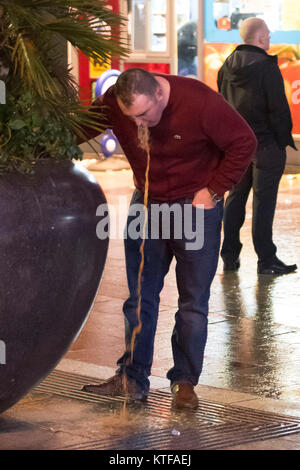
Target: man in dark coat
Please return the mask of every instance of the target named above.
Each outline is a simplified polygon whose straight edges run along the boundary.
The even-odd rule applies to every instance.
[[[269,47],[270,39],[270,32],[265,22],[257,18],[248,18],[242,23],[240,34],[243,41],[227,59],[220,70],[218,76],[218,87],[220,92],[225,98],[245,119],[254,131],[258,141],[258,148],[253,160],[243,178],[230,192],[226,202],[224,216],[224,240],[221,253],[224,263],[224,271],[238,271],[240,264],[239,256],[242,246],[240,239],[240,231],[245,219],[246,203],[252,186],[253,189],[253,204],[252,235],[254,247],[258,257],[258,274],[286,274],[297,270],[297,265],[287,265],[276,257],[276,247],[273,241],[272,229],[279,183],[285,168],[286,156],[286,146],[295,147],[291,133],[292,127],[291,115],[285,94],[283,80],[277,62],[277,57],[268,55],[266,51]]]

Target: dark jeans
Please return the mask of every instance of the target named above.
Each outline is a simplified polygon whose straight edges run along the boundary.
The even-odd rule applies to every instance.
[[[274,142],[264,146],[259,146],[255,156],[255,160],[250,166],[240,183],[230,192],[225,203],[224,216],[224,240],[222,245],[221,254],[224,261],[231,262],[236,260],[239,256],[242,246],[240,239],[240,230],[245,220],[246,206],[247,201],[251,188],[253,188],[252,238],[254,247],[260,262],[267,262],[273,259],[276,253],[276,247],[273,241],[273,234],[272,230],[277,198],[278,188],[285,167],[286,157],[286,151],[279,148],[277,144]]]
[[[141,318],[142,328],[136,339],[132,363],[128,349],[133,329],[137,323],[137,283],[138,273],[141,257],[140,253],[141,237],[136,238],[129,235],[125,240],[125,250],[128,285],[130,294],[123,308],[125,319],[125,341],[128,348],[118,362],[120,374],[124,369],[128,377],[132,378],[145,390],[149,390],[149,379],[153,357],[154,341],[157,324],[160,296],[165,278],[174,255],[176,259],[176,277],[179,296],[178,305],[178,310],[175,316],[175,324],[172,336],[172,346],[174,365],[168,372],[167,377],[172,381],[185,380],[197,385],[202,368],[204,351],[207,337],[207,322],[210,287],[216,271],[220,244],[220,237],[223,208],[223,202],[219,203],[214,209],[208,210],[193,207],[189,198],[181,201],[176,201],[177,207],[181,208],[184,216],[178,226],[184,227],[191,213],[193,218],[192,231],[203,229],[204,239],[203,247],[187,249],[186,242],[192,242],[187,230],[179,237],[175,229],[178,225],[179,215],[170,218],[171,222],[170,234],[162,234],[167,224],[160,218],[158,226],[159,237],[150,237],[151,228],[157,223],[152,218],[154,201],[150,201],[148,216],[148,237],[145,242],[144,250],[145,258],[141,290]],[[144,197],[139,191],[135,191],[131,203],[131,209],[135,203],[142,203]],[[134,215],[129,214],[126,231],[134,220]],[[202,216],[201,228],[196,222],[197,210],[200,220]],[[186,203],[192,212],[186,214],[183,209]],[[167,207],[173,206],[168,203]]]

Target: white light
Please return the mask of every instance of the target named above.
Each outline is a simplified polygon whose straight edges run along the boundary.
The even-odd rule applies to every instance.
[[[116,143],[114,139],[108,139],[105,145],[107,150],[110,152],[114,152],[116,148]]]
[[[107,78],[103,84],[102,89],[102,94],[103,94],[107,91],[110,86],[114,85],[118,77],[114,75],[115,76],[109,76],[111,77]]]

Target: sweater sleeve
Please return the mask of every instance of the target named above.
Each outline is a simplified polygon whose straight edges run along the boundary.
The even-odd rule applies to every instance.
[[[251,161],[257,146],[257,140],[252,130],[245,120],[228,104],[220,94],[214,93],[209,96],[204,104],[202,122],[203,129],[207,137],[222,153],[222,158],[209,183],[209,187],[219,195],[224,195],[224,193],[238,183],[246,171]]]

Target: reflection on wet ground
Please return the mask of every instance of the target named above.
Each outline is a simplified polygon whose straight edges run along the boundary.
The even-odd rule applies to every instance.
[[[200,384],[272,398],[281,398],[297,401],[300,397],[300,269],[295,273],[279,277],[257,275],[257,261],[251,241],[251,198],[248,204],[246,220],[241,235],[243,246],[241,257],[241,267],[238,273],[224,273],[221,259],[211,291],[208,342],[205,355],[204,369],[200,380]],[[67,358],[114,368],[116,361],[123,351],[123,329],[122,304],[127,296],[127,292],[123,247],[123,240],[113,238],[110,242],[108,258],[102,282],[92,312],[86,325],[80,336],[69,352]],[[300,268],[300,175],[284,176],[281,183],[274,226],[274,240],[278,248],[278,257],[288,264],[297,263]],[[172,265],[161,295],[161,305],[155,345],[155,356],[152,371],[153,376],[165,377],[166,372],[172,365],[172,357],[170,341],[174,316],[177,306],[177,294],[174,265]],[[109,203],[118,208],[122,199],[121,210],[125,216],[124,199],[128,205],[133,188],[131,171],[127,170],[122,171],[100,172],[94,173],[104,190]]]
[[[300,357],[300,296],[299,287],[300,271],[284,276],[275,276],[257,275],[256,270],[257,259],[252,246],[251,235],[251,206],[249,202],[247,210],[247,218],[241,237],[244,245],[241,255],[241,267],[238,273],[223,273],[221,260],[212,290],[210,322],[214,322],[214,314],[218,312],[220,323],[211,324],[207,355],[208,361],[207,374],[210,375],[209,368],[217,371],[216,387],[217,386],[273,398],[290,398],[296,400],[300,398],[300,379],[299,375]],[[274,240],[278,248],[278,257],[287,263],[297,263],[300,269],[300,239],[299,235],[300,213],[300,177],[284,177],[280,190],[274,227]],[[208,359],[216,344],[218,351],[218,359],[213,363]],[[206,384],[203,375],[201,381]]]
[[[271,398],[275,398],[294,390],[296,396],[300,389],[300,382],[298,373],[300,362],[300,339],[299,296],[298,300],[298,312],[296,308],[297,296],[292,296],[288,302],[288,293],[285,286],[291,282],[281,277],[260,276],[252,286],[244,286],[242,275],[234,273],[223,275],[221,281],[225,309],[223,322],[211,326],[215,329],[214,334],[210,336],[210,342],[215,341],[219,343],[218,348],[220,354],[220,342],[222,342],[224,370],[217,366],[219,370],[219,382],[217,386],[259,395]]]
[[[38,387],[0,417],[0,449],[13,450],[110,450],[151,450],[155,449],[168,450],[244,449],[253,448],[299,450],[300,418],[248,408],[242,406],[226,405],[201,399],[197,410],[178,411],[172,408],[171,393],[162,391],[150,392],[148,399],[144,404],[125,402],[123,398],[93,397],[80,391],[85,377],[55,371]]]
[[[166,372],[172,365],[171,337],[177,304],[177,293],[174,263],[170,268],[161,297],[160,312],[155,343],[155,353],[152,371],[151,391],[147,402],[141,406],[125,403],[123,399],[95,396],[81,391],[84,384],[106,379],[113,374],[117,360],[124,351],[124,330],[122,305],[128,294],[124,261],[123,240],[118,237],[111,239],[103,278],[90,315],[81,333],[57,368],[43,382],[0,417],[0,449],[117,449],[118,453],[123,449],[169,449],[300,450],[299,431],[299,418],[300,378],[300,271],[280,277],[256,275],[257,261],[251,241],[251,202],[248,203],[246,223],[242,231],[243,246],[240,272],[224,274],[221,259],[211,289],[208,339],[203,370],[197,390],[200,405],[197,411],[181,413],[172,409],[169,383],[165,378]],[[300,269],[300,176],[283,178],[280,190],[273,237],[278,247],[278,256],[287,263],[297,263]],[[120,224],[124,224],[133,187],[131,171],[94,172]]]

